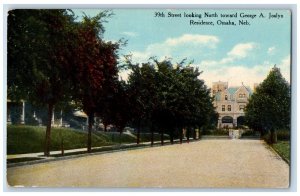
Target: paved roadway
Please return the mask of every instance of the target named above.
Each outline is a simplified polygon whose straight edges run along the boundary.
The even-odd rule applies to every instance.
[[[271,150],[260,140],[242,140],[210,139],[189,143],[172,145],[117,152],[98,155],[87,156],[78,158],[31,165],[7,168],[7,179],[10,186],[48,187],[129,187],[133,188],[137,187],[194,188],[208,188],[212,187],[219,188],[287,188],[289,185],[289,166],[276,154]]]

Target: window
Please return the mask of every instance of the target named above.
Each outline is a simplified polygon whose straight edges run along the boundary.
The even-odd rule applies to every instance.
[[[228,111],[231,111],[231,105],[228,105]]]
[[[226,94],[225,96],[225,100],[228,100],[228,96]]]
[[[245,105],[240,105],[239,108],[240,111],[244,111],[245,107]]]
[[[225,105],[222,105],[222,111],[225,111]]]
[[[222,123],[233,123],[233,118],[230,116],[224,116],[222,119]]]
[[[239,93],[239,98],[245,98],[246,96],[246,94],[244,93],[240,94]]]

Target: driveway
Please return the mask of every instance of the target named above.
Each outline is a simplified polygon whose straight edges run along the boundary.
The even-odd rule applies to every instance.
[[[265,145],[263,141],[257,140],[246,140],[210,139],[208,140],[200,140],[196,142],[164,146],[117,152],[98,155],[94,155],[71,159],[17,167],[12,167],[7,169],[7,178],[8,182],[11,186],[66,187],[135,187],[196,188],[288,188],[289,184],[289,166],[275,153]]]

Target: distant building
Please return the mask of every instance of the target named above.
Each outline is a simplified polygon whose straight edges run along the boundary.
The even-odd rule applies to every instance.
[[[237,87],[228,87],[228,83],[219,81],[220,82],[213,82],[212,89],[211,88],[212,96],[214,96],[214,102],[213,102],[217,112],[219,115],[218,124],[218,128],[230,127],[234,127],[239,126],[244,124],[244,110],[248,102],[249,97],[252,95],[252,91],[249,87],[245,86],[244,86],[243,82],[242,85]]]
[[[46,107],[40,106],[35,106],[24,100],[17,101],[13,101],[7,98],[7,112],[6,119],[7,125],[18,125],[20,124],[38,126],[46,126],[48,119],[48,112]],[[63,112],[63,109],[55,108],[52,114],[51,125],[53,127],[70,127],[79,130],[87,130],[88,124],[88,116],[82,111],[69,108]],[[95,125],[99,127],[99,118],[95,116]]]
[[[7,113],[6,120],[7,124],[20,124],[33,125],[37,125],[41,126],[46,125],[47,121],[47,112],[46,108],[35,106],[29,103],[24,100],[17,101],[13,101],[9,99],[7,99]],[[56,111],[54,109],[52,116],[51,122],[51,126],[56,127],[66,127],[70,126],[67,121],[63,121],[63,117],[62,110]]]
[[[25,102],[26,101],[22,100],[19,102],[15,102],[8,99],[7,102],[7,124],[25,124]]]

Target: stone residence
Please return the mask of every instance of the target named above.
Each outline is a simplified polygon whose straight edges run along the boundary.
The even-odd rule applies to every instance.
[[[249,97],[252,95],[252,90],[248,87],[243,84],[237,87],[228,87],[228,82],[218,81],[220,82],[213,82],[212,89],[212,96],[214,96],[214,105],[219,116],[218,123],[218,128],[223,128],[227,127],[230,128],[243,125],[244,123],[244,110],[248,102]]]

